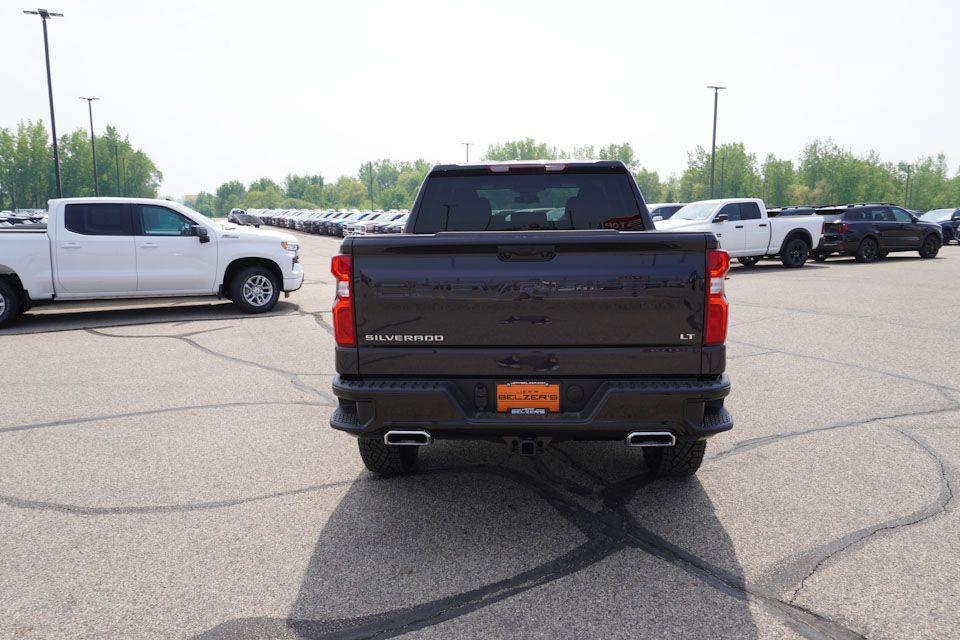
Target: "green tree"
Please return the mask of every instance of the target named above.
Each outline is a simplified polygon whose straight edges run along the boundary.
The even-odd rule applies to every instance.
[[[371,205],[367,197],[367,188],[356,178],[342,175],[338,180],[324,189],[324,206],[341,209],[358,208],[367,208]]]
[[[252,189],[246,193],[243,199],[243,208],[269,209],[280,208],[285,198],[275,183],[273,186],[267,185],[265,189],[255,190]]]
[[[217,216],[216,204],[217,206],[217,200],[215,195],[202,191],[195,196],[186,196],[184,199],[185,204],[191,207],[200,213],[207,216],[212,217]]]
[[[288,174],[285,179],[283,191],[286,197],[290,198],[310,200],[307,195],[311,187],[321,187],[318,189],[314,189],[313,193],[318,194],[322,192],[323,180],[321,174],[311,175],[306,175]]]
[[[660,202],[662,197],[662,189],[657,172],[647,170],[640,166],[635,176],[639,188],[646,202],[651,203]]]
[[[240,206],[246,194],[246,189],[243,183],[239,181],[234,180],[223,183],[216,189],[217,202],[216,209],[218,214],[225,215],[232,209]]]
[[[635,157],[634,150],[629,142],[625,142],[621,144],[610,144],[605,147],[600,149],[598,156],[602,160],[620,160],[631,170],[635,169],[638,163]]]
[[[762,194],[767,206],[785,206],[792,203],[790,199],[789,191],[795,180],[793,162],[789,160],[779,160],[772,154],[768,154],[762,168],[763,189]]]
[[[549,147],[544,143],[539,143],[529,137],[522,140],[509,141],[501,144],[489,145],[483,160],[496,161],[525,160],[551,160],[559,158],[556,147]]]
[[[946,208],[952,206],[960,206],[960,198],[955,197],[951,192],[951,181],[948,175],[948,170],[945,157],[942,153],[936,156],[927,156],[918,160],[911,165],[909,185],[905,185],[905,190],[909,197],[906,202],[906,207],[925,211],[937,208]]]
[[[265,177],[259,179],[252,182],[249,186],[248,192],[258,191],[263,192],[273,189],[274,191],[281,192],[281,186],[274,181]]]

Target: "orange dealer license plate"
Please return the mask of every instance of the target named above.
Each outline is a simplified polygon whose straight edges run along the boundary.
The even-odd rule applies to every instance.
[[[524,415],[540,415],[560,411],[560,385],[541,382],[511,382],[497,385],[497,412]]]

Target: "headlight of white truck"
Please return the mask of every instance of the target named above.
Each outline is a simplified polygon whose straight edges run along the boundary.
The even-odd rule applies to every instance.
[[[299,250],[300,246],[298,242],[288,241],[281,241],[280,245],[284,249],[290,251],[295,251],[295,252]]]

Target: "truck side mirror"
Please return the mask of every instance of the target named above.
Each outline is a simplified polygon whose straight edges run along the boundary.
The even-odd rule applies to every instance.
[[[197,236],[201,244],[210,242],[208,231],[204,226],[200,225],[193,225],[193,235]]]
[[[724,213],[718,213],[711,222],[715,223],[719,223],[724,222],[728,220],[728,215]]]

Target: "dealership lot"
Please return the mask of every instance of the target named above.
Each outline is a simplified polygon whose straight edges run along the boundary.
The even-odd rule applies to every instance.
[[[420,475],[383,480],[363,471],[353,439],[329,429],[333,344],[327,311],[334,295],[328,264],[337,240],[301,234],[305,287],[265,316],[240,316],[229,303],[184,300],[173,306],[88,303],[37,309],[0,335],[6,385],[0,425],[0,638],[113,637],[291,638],[446,637],[951,638],[960,626],[960,522],[954,497],[960,490],[960,343],[954,324],[960,313],[960,247],[945,246],[934,261],[903,253],[870,265],[843,258],[788,271],[775,261],[733,269],[727,286],[732,305],[728,369],[735,387],[727,402],[737,426],[712,440],[699,476],[682,482],[647,479],[640,453],[617,443],[560,444],[536,459],[512,457],[502,445],[440,442],[422,452]]]

